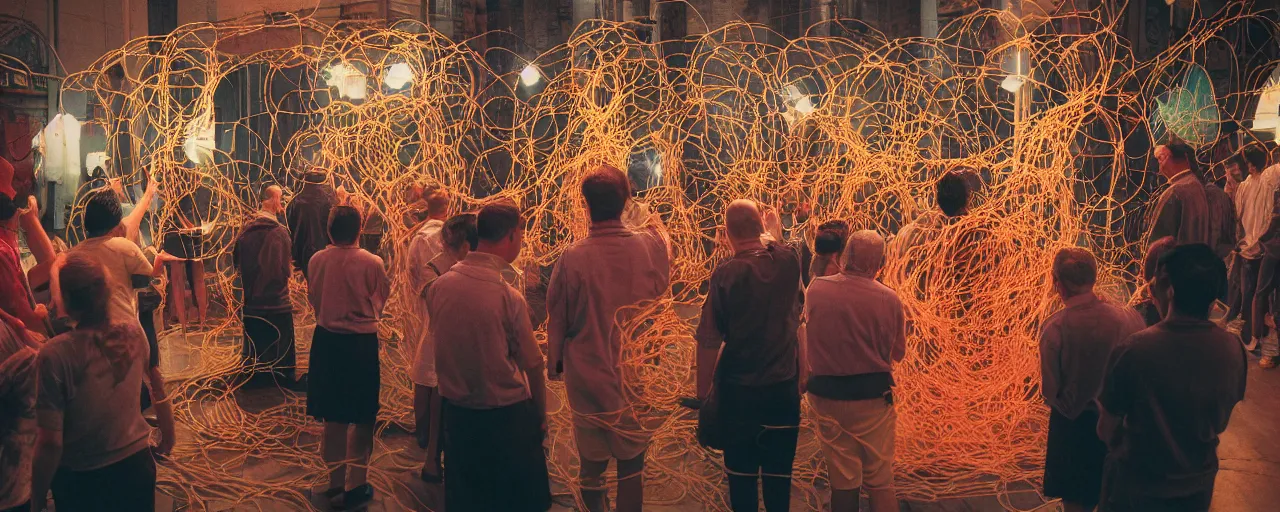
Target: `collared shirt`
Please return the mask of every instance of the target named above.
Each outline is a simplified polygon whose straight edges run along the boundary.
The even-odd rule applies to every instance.
[[[563,357],[566,389],[571,408],[581,414],[615,413],[627,406],[619,364],[624,337],[624,332],[640,311],[636,306],[659,297],[667,290],[670,280],[669,246],[664,226],[656,215],[648,215],[641,227],[634,229],[619,221],[593,223],[587,238],[577,242],[562,255],[552,274],[547,293],[549,359],[553,367]]]
[[[139,247],[125,238],[107,235],[84,240],[70,249],[69,254],[79,254],[84,255],[102,264],[106,272],[107,282],[110,295],[109,304],[109,315],[113,322],[131,322],[138,325],[137,304],[137,292],[133,285],[133,276],[144,276],[149,279],[153,271],[152,264],[144,255]]]
[[[718,349],[723,345],[717,368],[720,378],[729,383],[744,386],[763,386],[786,381],[797,377],[797,329],[799,325],[800,267],[798,252],[787,244],[772,242],[761,248],[744,250],[718,266],[713,273],[695,337],[701,348]]]
[[[1214,247],[1212,220],[1209,203],[1203,185],[1189,169],[1176,175],[1169,180],[1169,185],[1161,195],[1156,206],[1150,231],[1148,235],[1148,244],[1167,236],[1174,237],[1178,245],[1201,243]]]
[[[289,230],[272,214],[260,210],[244,227],[235,242],[232,253],[233,263],[241,276],[243,292],[243,312],[248,315],[281,313],[293,311],[289,296],[289,283],[292,271],[291,262],[291,239]]]
[[[1238,338],[1210,321],[1172,318],[1134,334],[1117,351],[1098,400],[1106,412],[1123,420],[1115,437],[1109,440],[1109,461],[1135,494],[1159,497],[1178,497],[1212,489],[1218,466],[1217,449],[1220,434],[1226,429],[1233,407],[1244,397],[1247,372],[1247,355]]]
[[[1240,242],[1240,256],[1249,259],[1260,259],[1264,254],[1264,249],[1260,241],[1268,226],[1271,217],[1273,196],[1271,192],[1274,187],[1272,176],[1266,173],[1250,174],[1240,185],[1236,195],[1235,206],[1238,219],[1243,231],[1243,235]]]
[[[413,236],[409,246],[407,260],[409,279],[409,290],[414,298],[413,302],[419,326],[414,327],[417,349],[410,373],[411,380],[416,384],[434,388],[437,384],[434,359],[435,351],[430,332],[430,320],[426,302],[426,292],[429,286],[456,262],[443,251],[443,244],[441,236],[443,221],[431,218]],[[442,255],[445,260],[437,261]]]
[[[535,340],[526,302],[520,292],[503,280],[503,270],[510,266],[498,256],[472,251],[428,288],[427,307],[431,318],[431,335],[435,342],[440,395],[457,406],[474,409],[490,409],[512,405],[532,397],[524,371],[540,371],[545,362]]]
[[[840,273],[815,279],[806,293],[805,310],[807,357],[810,372],[817,376],[848,376],[891,371],[893,363],[905,357],[906,327],[902,304],[895,292],[872,278],[844,273]]]
[[[315,254],[311,259],[308,297],[315,311],[317,325],[332,332],[359,334],[377,333],[379,320],[389,293],[390,284],[381,258],[358,247],[350,246],[331,246]]]
[[[1072,296],[1065,301],[1065,308],[1051,316],[1043,324],[1040,336],[1040,354],[1042,373],[1042,391],[1046,404],[1068,418],[1074,419],[1086,410],[1090,409],[1101,390],[1107,362],[1111,359],[1112,352],[1129,336],[1145,327],[1143,319],[1131,308],[1103,302],[1093,292]]]
[[[0,510],[6,510],[27,502],[31,493],[32,462],[35,449],[36,433],[36,420],[35,405],[37,389],[36,352],[25,343],[6,321],[0,320],[0,403],[5,405],[0,408]]]
[[[291,200],[286,208],[287,223],[292,237],[292,253],[294,266],[309,276],[308,265],[313,255],[325,248],[330,243],[327,230],[330,211],[337,202],[336,191],[330,186],[323,183],[304,183],[300,192]]]

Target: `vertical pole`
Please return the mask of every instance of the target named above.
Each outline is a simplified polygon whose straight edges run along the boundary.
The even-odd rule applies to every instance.
[[[939,26],[937,7],[937,0],[921,0],[920,4],[921,28],[921,36],[925,38],[935,38],[938,36]]]

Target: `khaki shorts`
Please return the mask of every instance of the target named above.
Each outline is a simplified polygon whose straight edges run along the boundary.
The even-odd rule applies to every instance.
[[[595,462],[608,461],[609,459],[630,460],[642,454],[648,445],[651,433],[642,427],[631,409],[627,408],[622,411],[596,417],[575,417],[574,432],[580,458]]]
[[[868,490],[884,490],[893,488],[893,468],[896,415],[894,408],[882,398],[852,401],[843,401],[826,399],[809,394],[808,398],[814,417],[823,452],[826,458],[831,486],[837,490],[850,490],[864,487]]]

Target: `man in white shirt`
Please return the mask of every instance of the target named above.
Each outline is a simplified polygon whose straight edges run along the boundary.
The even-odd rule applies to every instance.
[[[1246,178],[1237,189],[1235,201],[1236,211],[1241,230],[1239,245],[1237,271],[1240,280],[1241,306],[1244,323],[1240,333],[1242,339],[1247,345],[1261,328],[1265,329],[1265,318],[1258,315],[1255,298],[1259,285],[1259,276],[1266,252],[1261,240],[1268,228],[1273,210],[1273,197],[1276,186],[1276,172],[1263,172],[1267,167],[1267,154],[1256,147],[1248,147],[1232,158],[1233,163],[1246,171]],[[1262,301],[1262,309],[1265,316],[1266,301]]]
[[[411,297],[415,297],[415,315],[422,325],[416,327],[417,351],[410,370],[410,378],[414,385],[414,410],[420,446],[428,451],[421,474],[422,480],[434,483],[440,481],[440,465],[438,457],[438,430],[430,427],[439,423],[433,419],[438,418],[441,410],[441,401],[438,391],[438,380],[435,369],[435,348],[429,333],[430,323],[425,297],[426,287],[437,275],[428,265],[443,251],[441,231],[450,212],[449,205],[450,200],[447,190],[438,186],[429,186],[424,188],[421,196],[426,206],[427,220],[414,235],[410,244],[407,261]]]
[[[583,180],[581,188],[591,222],[589,237],[575,243],[562,255],[552,275],[547,292],[549,372],[554,380],[563,370],[581,464],[580,475],[583,499],[589,512],[604,512],[607,488],[603,476],[610,459],[617,459],[618,512],[637,512],[642,509],[644,455],[650,435],[640,424],[626,396],[620,365],[622,345],[628,342],[622,328],[635,318],[638,304],[658,298],[667,290],[670,280],[670,247],[665,228],[658,216],[630,199],[631,191],[626,175],[612,166],[600,166]]]

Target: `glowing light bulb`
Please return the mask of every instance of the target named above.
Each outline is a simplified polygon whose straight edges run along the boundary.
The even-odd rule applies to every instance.
[[[542,75],[539,68],[534,64],[531,63],[524,68],[523,69],[520,74],[520,79],[522,84],[527,87],[532,87],[538,84],[542,79]]]
[[[384,72],[383,82],[389,89],[401,89],[412,82],[416,76],[407,63],[400,62],[392,65]]]

